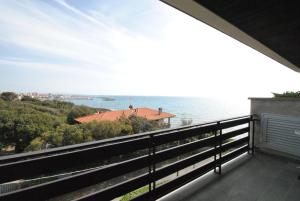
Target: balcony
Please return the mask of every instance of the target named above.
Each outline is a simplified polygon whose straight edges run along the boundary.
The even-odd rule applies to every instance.
[[[300,181],[296,179],[299,172],[295,167],[297,167],[297,162],[283,157],[258,152],[254,155],[256,156],[244,155],[233,161],[225,165],[222,169],[222,175],[220,176],[211,172],[170,194],[161,199],[161,201],[177,201],[181,200],[190,201],[200,200],[211,201],[257,201],[298,201],[300,197]]]
[[[296,166],[294,162],[288,162],[284,159],[261,153],[254,154],[254,142],[252,133],[254,128],[253,116],[244,116],[235,118],[202,124],[158,131],[70,146],[36,152],[8,156],[0,158],[1,183],[16,181],[35,181],[46,177],[37,183],[31,182],[31,185],[26,185],[19,189],[0,194],[0,200],[107,200],[120,199],[123,195],[141,188],[147,189],[132,200],[231,200],[271,200],[275,196],[281,200],[294,200],[299,196]],[[64,175],[57,177],[52,175]]]

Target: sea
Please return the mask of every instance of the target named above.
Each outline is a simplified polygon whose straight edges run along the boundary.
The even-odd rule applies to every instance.
[[[250,113],[250,101],[246,98],[213,98],[191,97],[174,97],[152,96],[94,96],[89,98],[73,99],[67,100],[73,103],[79,105],[84,105],[92,107],[100,108],[104,108],[114,110],[128,109],[129,105],[131,105],[135,108],[142,107],[146,107],[154,109],[162,108],[164,113],[165,112],[171,113],[177,116],[171,119],[171,127],[178,127],[182,125],[182,121],[185,120],[191,121],[192,124],[196,124],[240,116],[247,115]]]

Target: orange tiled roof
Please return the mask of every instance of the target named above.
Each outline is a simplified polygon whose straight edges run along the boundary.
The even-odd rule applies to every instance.
[[[102,112],[103,113],[98,113],[82,117],[76,118],[75,120],[80,123],[86,123],[92,121],[113,121],[117,120],[121,117],[124,116],[128,118],[129,116],[133,115],[137,115],[137,116],[146,118],[148,120],[156,120],[175,117],[175,115],[169,113],[163,112],[161,112],[160,115],[158,110],[156,110],[148,108],[137,108],[133,109],[121,110]]]

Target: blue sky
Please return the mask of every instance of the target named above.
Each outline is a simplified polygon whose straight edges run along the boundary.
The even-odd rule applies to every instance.
[[[183,96],[238,96],[242,97],[255,96],[270,96],[272,92],[281,92],[287,90],[299,90],[300,82],[300,75],[227,36],[200,22],[156,0],[53,0],[0,0],[0,91],[11,91],[24,92],[28,91],[83,94],[154,95]]]

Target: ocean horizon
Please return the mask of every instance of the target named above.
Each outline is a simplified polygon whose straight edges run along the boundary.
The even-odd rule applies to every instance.
[[[180,126],[183,120],[192,120],[192,124],[197,124],[217,120],[240,116],[247,115],[250,113],[250,101],[247,99],[237,98],[227,99],[196,97],[181,97],[159,96],[136,96],[100,95],[98,96],[93,96],[89,99],[69,99],[67,100],[77,105],[84,105],[92,107],[100,108],[104,108],[112,110],[119,110],[128,109],[129,105],[131,105],[135,108],[144,107],[155,109],[162,108],[164,112],[172,113],[177,116],[171,119],[171,127],[176,127]]]

